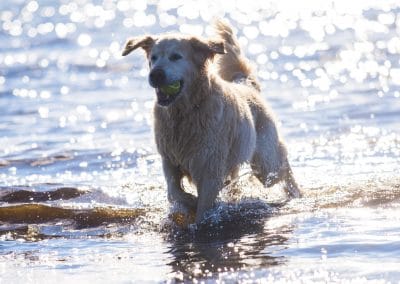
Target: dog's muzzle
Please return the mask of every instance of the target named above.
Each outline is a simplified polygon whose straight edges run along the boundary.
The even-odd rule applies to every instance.
[[[181,91],[183,86],[183,80],[176,80],[174,81],[168,80],[167,76],[165,72],[162,68],[155,68],[150,72],[149,77],[149,84],[156,90],[157,98],[157,103],[162,106],[168,106],[177,98]]]
[[[149,82],[152,87],[155,88],[162,86],[166,84],[166,75],[163,69],[159,68],[158,68],[151,70],[149,77]]]

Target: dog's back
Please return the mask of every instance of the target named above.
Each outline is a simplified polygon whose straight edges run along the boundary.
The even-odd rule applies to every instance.
[[[224,43],[226,54],[221,55],[217,55],[215,62],[216,62],[217,66],[218,72],[221,78],[229,82],[243,83],[250,86],[254,87],[258,91],[260,91],[260,87],[255,74],[254,68],[246,58],[242,55],[240,47],[237,39],[229,25],[219,19],[215,24],[215,29],[218,35]]]
[[[259,95],[260,88],[254,68],[247,59],[243,56],[237,39],[229,25],[220,20],[215,23],[215,30],[220,38],[224,43],[226,54],[222,55],[217,55],[216,62],[218,68],[218,72],[221,78],[229,82],[244,84],[255,89],[258,93],[250,92],[243,93],[239,92],[236,94],[247,100],[252,112],[257,134],[257,141],[254,153],[250,163],[255,174],[263,184],[270,186],[281,180],[285,180],[285,189],[289,196],[299,197],[301,195],[297,185],[292,175],[291,169],[287,159],[287,153],[286,148],[279,136],[273,116],[268,106]]]

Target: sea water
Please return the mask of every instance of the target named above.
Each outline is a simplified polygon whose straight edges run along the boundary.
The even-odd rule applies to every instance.
[[[198,281],[235,283],[274,282],[360,282],[396,283],[400,281],[400,60],[400,3],[394,0],[384,1],[169,1],[85,0],[33,1],[14,0],[0,2],[0,283],[126,283]],[[152,111],[155,95],[147,80],[148,68],[143,52],[139,50],[124,58],[120,55],[125,40],[132,36],[173,32],[187,33],[209,37],[213,37],[212,20],[222,17],[232,24],[246,56],[254,62],[262,88],[262,94],[276,114],[281,132],[287,144],[290,162],[303,194],[303,198],[287,201],[279,186],[268,190],[255,182],[244,164],[236,192],[225,187],[205,226],[197,228],[179,221],[179,208],[169,206],[160,159],[154,143],[152,129]]]

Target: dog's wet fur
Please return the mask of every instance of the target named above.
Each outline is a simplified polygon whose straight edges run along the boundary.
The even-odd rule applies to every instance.
[[[149,83],[156,90],[157,101],[154,107],[155,138],[158,150],[162,158],[163,167],[168,189],[168,198],[170,202],[179,202],[191,210],[196,210],[196,223],[200,223],[208,210],[212,208],[219,192],[227,180],[237,177],[240,165],[249,162],[255,176],[267,187],[282,181],[288,197],[300,197],[300,192],[293,176],[287,157],[287,150],[279,135],[273,115],[260,93],[260,87],[253,69],[248,60],[243,56],[237,40],[230,26],[219,19],[214,26],[218,36],[214,39],[205,39],[194,36],[172,35],[134,37],[128,40],[122,55],[126,55],[139,47],[145,50],[150,68]],[[198,197],[184,191],[182,180],[186,175],[196,187]],[[163,93],[161,87],[179,82],[180,89],[172,95]]]

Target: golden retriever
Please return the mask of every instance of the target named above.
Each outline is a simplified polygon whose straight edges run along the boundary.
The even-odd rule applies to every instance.
[[[140,47],[146,52],[150,68],[149,83],[155,90],[157,98],[154,108],[155,139],[158,150],[162,158],[163,169],[168,189],[168,198],[170,202],[178,202],[190,209],[196,210],[196,223],[200,223],[208,210],[212,208],[219,192],[229,178],[235,178],[242,163],[249,162],[255,176],[266,186],[271,186],[280,181],[284,181],[284,187],[289,197],[299,197],[300,193],[287,159],[287,151],[278,132],[272,113],[260,95],[260,87],[253,69],[246,58],[242,54],[238,42],[229,25],[219,20],[215,25],[218,37],[214,39],[203,39],[198,37],[178,35],[142,36],[131,38],[126,42],[122,55],[126,55]],[[184,191],[181,180],[186,175],[197,188],[197,197]]]

